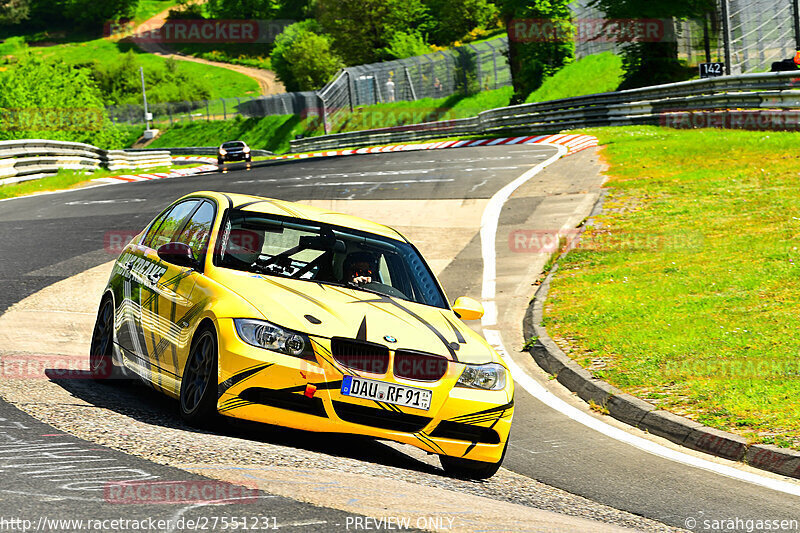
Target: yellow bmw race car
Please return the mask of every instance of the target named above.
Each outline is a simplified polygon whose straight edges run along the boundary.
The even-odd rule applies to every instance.
[[[396,230],[366,220],[286,201],[202,191],[179,199],[155,218],[124,250],[115,265],[99,307],[90,350],[90,366],[96,380],[133,373],[158,390],[179,400],[181,416],[190,424],[202,424],[216,414],[310,431],[354,433],[409,444],[438,455],[445,471],[456,477],[487,478],[496,472],[504,458],[514,407],[514,385],[507,367],[485,340],[460,321],[480,319],[484,311],[480,303],[462,296],[451,308],[441,286],[417,249]]]

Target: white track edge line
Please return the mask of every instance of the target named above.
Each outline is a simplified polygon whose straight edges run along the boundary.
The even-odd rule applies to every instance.
[[[557,154],[530,169],[500,190],[489,201],[481,218],[481,231],[482,255],[484,263],[482,297],[484,304],[493,310],[493,316],[484,315],[482,322],[486,339],[499,353],[510,369],[515,382],[535,398],[571,419],[608,437],[635,447],[656,456],[791,495],[800,496],[800,485],[785,481],[770,478],[674,450],[610,425],[586,413],[557,397],[525,372],[513,359],[505,348],[500,331],[489,326],[496,326],[497,317],[495,301],[496,291],[496,236],[500,213],[503,206],[514,191],[548,166],[568,154],[568,150],[564,145],[539,144],[552,146],[558,150]]]

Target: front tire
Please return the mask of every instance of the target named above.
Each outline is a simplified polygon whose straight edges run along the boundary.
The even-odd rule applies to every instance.
[[[442,455],[439,456],[442,467],[449,476],[459,479],[474,480],[481,480],[491,478],[499,469],[503,462],[508,446],[507,440],[500,459],[497,463],[492,463]]]
[[[114,306],[113,301],[109,296],[102,300],[98,313],[91,340],[89,358],[89,366],[92,379],[101,383],[107,383],[109,379],[116,377],[115,369],[113,361],[114,337]]]
[[[180,414],[184,421],[193,426],[200,426],[207,425],[216,418],[218,359],[217,337],[213,328],[203,328],[196,336],[192,343],[185,370],[181,380],[180,399]]]

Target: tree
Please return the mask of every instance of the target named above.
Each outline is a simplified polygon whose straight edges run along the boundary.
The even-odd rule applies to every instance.
[[[432,26],[433,22],[427,8],[421,0],[317,0],[317,17],[323,30],[332,36],[334,47],[348,65],[355,65],[369,63],[388,58],[384,52],[390,47],[391,40],[398,32],[426,34]]]
[[[433,42],[440,45],[447,45],[461,39],[475,28],[486,28],[498,17],[498,11],[495,5],[486,0],[425,0],[435,24],[431,32],[431,37]]]
[[[283,4],[277,0],[208,0],[207,4],[208,10],[212,18],[229,19],[273,19]]]
[[[593,5],[598,7],[611,19],[659,19],[668,25],[665,38],[657,42],[633,42],[625,44],[623,48],[623,68],[626,74],[620,89],[640,87],[683,80],[689,77],[688,71],[678,59],[677,41],[668,37],[674,35],[673,18],[683,19],[702,16],[715,9],[715,0],[594,0]]]
[[[29,18],[30,12],[30,0],[0,0],[0,25],[9,25],[18,24]]]
[[[344,67],[343,61],[332,49],[330,37],[319,34],[319,25],[315,20],[311,19],[288,26],[276,39],[274,48],[270,57],[272,66],[288,91],[299,91],[320,89],[340,69]]]
[[[30,19],[35,27],[60,28],[79,26],[85,28],[100,28],[107,22],[123,18],[129,18],[133,16],[140,0],[29,0],[30,10]]]
[[[47,61],[28,53],[14,68],[0,73],[0,138],[7,139],[40,138],[88,143],[105,148],[117,147],[123,139],[122,134],[109,120],[100,91],[86,69],[72,67],[62,62]]]
[[[540,87],[546,77],[551,75],[574,59],[574,27],[571,21],[570,0],[495,0],[507,29],[509,40],[508,53],[514,88],[513,102],[524,102],[528,95]],[[556,38],[550,39],[543,38],[527,40],[522,40],[514,33],[514,27],[521,21],[525,24],[540,24],[545,20],[556,28]]]

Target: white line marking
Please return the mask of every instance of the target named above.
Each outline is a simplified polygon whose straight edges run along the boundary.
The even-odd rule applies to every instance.
[[[372,181],[350,182],[324,183],[313,183],[289,185],[277,185],[278,188],[293,187],[291,188],[308,187],[333,186],[348,186],[379,185],[404,184],[423,183],[453,182],[456,179],[424,179],[420,180],[406,180],[384,181]]]
[[[78,201],[66,202],[64,205],[72,206],[79,205],[83,206],[88,205],[104,204],[127,203],[132,203],[147,202],[146,199],[135,198],[133,199],[118,199],[106,200],[84,201]]]
[[[597,419],[560,399],[536,381],[517,365],[504,346],[500,331],[489,328],[496,325],[497,312],[494,300],[496,293],[496,236],[500,213],[504,204],[515,190],[545,168],[567,154],[567,148],[557,144],[558,153],[529,170],[499,191],[489,200],[482,217],[481,231],[482,255],[484,264],[482,297],[487,312],[482,320],[484,335],[489,343],[496,349],[508,366],[515,381],[532,396],[571,419],[606,436],[630,445],[659,457],[795,496],[800,496],[800,485],[785,481],[773,479],[690,455],[686,453],[668,448],[647,439],[631,434]]]

